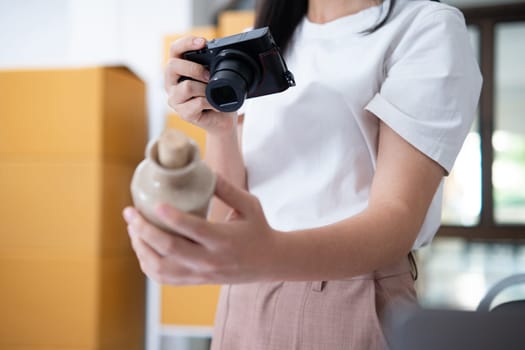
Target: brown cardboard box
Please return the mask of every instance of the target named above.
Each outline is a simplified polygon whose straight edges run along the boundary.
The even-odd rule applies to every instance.
[[[144,279],[132,250],[121,213],[122,208],[131,203],[129,184],[136,165],[143,159],[147,136],[144,83],[125,67],[95,67],[82,69],[65,69],[0,71],[0,199],[0,311],[0,349],[39,349],[50,348],[73,349],[142,349],[144,334]]]
[[[217,34],[221,37],[237,34],[247,30],[253,28],[255,20],[255,15],[254,11],[248,11],[225,11],[220,14],[218,18],[218,32]]]

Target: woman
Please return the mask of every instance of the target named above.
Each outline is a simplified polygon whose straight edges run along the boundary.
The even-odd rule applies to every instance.
[[[179,235],[168,234],[147,223],[134,208],[127,208],[124,213],[133,245],[144,272],[153,279],[168,284],[224,283],[218,308],[212,349],[375,349],[388,347],[386,319],[400,307],[416,304],[410,252],[430,242],[440,223],[441,188],[469,129],[479,96],[481,77],[470,46],[462,14],[452,7],[431,1],[313,0],[264,0],[258,5],[256,26],[269,25],[298,84],[282,93],[247,100],[243,117],[212,111],[204,93],[209,74],[201,65],[181,59],[182,52],[205,47],[205,39],[188,37],[173,43],[165,79],[170,103],[181,117],[207,130],[206,160],[219,176],[209,223],[162,204],[156,209],[159,217]],[[193,78],[179,82],[181,75]]]

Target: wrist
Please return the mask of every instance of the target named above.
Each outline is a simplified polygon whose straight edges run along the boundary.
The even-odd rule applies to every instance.
[[[226,139],[236,135],[237,131],[238,117],[236,112],[226,113],[219,113],[214,111],[210,111],[209,124],[205,128],[208,139],[209,137],[220,140]]]

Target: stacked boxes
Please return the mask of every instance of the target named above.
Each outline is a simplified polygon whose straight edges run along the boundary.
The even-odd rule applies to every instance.
[[[42,349],[46,348],[79,349],[142,349],[144,333],[144,279],[130,245],[121,213],[123,207],[131,203],[129,185],[133,171],[143,157],[147,137],[144,84],[127,69],[120,67],[98,67],[83,69],[16,71],[0,71],[0,311],[0,349]]]

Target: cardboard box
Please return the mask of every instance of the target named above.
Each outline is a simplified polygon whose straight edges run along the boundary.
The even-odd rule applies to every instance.
[[[123,159],[135,162],[141,159],[144,153],[143,146],[146,141],[147,129],[145,114],[145,94],[143,82],[125,67],[96,67],[80,69],[0,71],[0,160],[16,159],[20,160],[37,159],[70,160],[112,158]]]
[[[161,301],[162,306],[161,313],[161,322],[164,324],[190,326],[212,326],[214,322],[217,303],[220,290],[220,286],[212,285],[205,285],[203,286],[184,286],[180,287],[168,286],[163,286]]]
[[[237,34],[250,29],[254,27],[255,19],[255,15],[254,11],[225,11],[220,14],[218,18],[218,35],[221,37]]]
[[[145,308],[145,280],[132,250],[121,213],[122,209],[131,203],[130,182],[134,169],[143,158],[147,137],[147,126],[144,83],[125,67],[95,67],[78,69],[0,71],[0,199],[0,303],[0,348],[139,349],[143,348]]]
[[[46,259],[42,258],[0,258],[0,288],[1,292],[0,305],[3,314],[0,320],[0,349],[32,348],[37,349],[136,349],[143,349],[144,325],[144,282],[135,257],[93,259],[89,258],[71,259],[58,259],[51,256]]]

